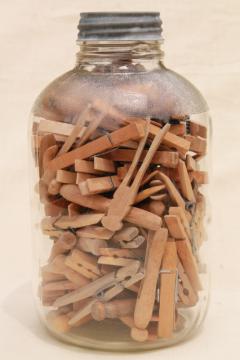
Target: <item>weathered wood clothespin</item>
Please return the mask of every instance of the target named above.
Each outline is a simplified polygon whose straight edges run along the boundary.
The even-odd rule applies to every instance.
[[[167,167],[174,168],[176,168],[177,164],[178,164],[179,156],[177,152],[171,151],[156,151],[151,161],[151,164],[160,165]],[[113,161],[117,161],[126,162],[124,163],[132,162],[135,154],[135,150],[123,149],[117,149],[106,155],[106,158]],[[141,162],[143,161],[147,153],[147,150],[143,150],[141,156],[140,156],[138,161]]]
[[[183,160],[179,160],[178,167],[179,176],[180,180],[181,190],[184,197],[188,200],[194,203],[196,202],[190,179],[185,163]]]
[[[76,290],[71,293],[65,295],[61,298],[57,299],[54,304],[56,306],[63,306],[60,304],[68,304],[93,296],[95,297],[89,299],[89,301],[84,308],[80,309],[70,320],[68,324],[73,325],[87,315],[91,313],[91,310],[94,303],[99,300],[105,302],[110,300],[122,292],[122,291],[141,279],[145,275],[139,271],[140,263],[134,262],[128,266],[120,269],[115,272],[110,273],[105,275],[99,279],[78,290]]]
[[[170,131],[165,134],[163,141],[163,144],[175,149],[180,153],[184,155],[189,151],[190,147],[190,141],[187,140],[181,137],[176,135]],[[159,126],[157,126],[151,121],[149,132],[150,136],[156,136],[159,130]],[[126,122],[132,123],[133,122],[140,124],[144,124],[144,119],[138,118],[128,118],[130,119],[126,119]]]
[[[106,212],[111,202],[111,200],[101,195],[94,195],[86,196],[82,195],[77,185],[68,184],[61,187],[60,193],[63,197],[65,199],[72,202],[91,209]],[[162,222],[161,218],[158,216],[140,208],[135,207],[131,207],[129,212],[124,219],[128,222],[150,230],[157,230],[161,226]]]
[[[169,230],[170,235],[176,239],[177,250],[178,254],[186,273],[188,276],[194,289],[196,292],[202,289],[202,287],[198,273],[197,264],[192,252],[191,244],[189,240],[182,224],[179,217],[175,215],[165,215],[164,218]]]
[[[85,159],[102,152],[117,146],[124,142],[128,140],[141,139],[144,135],[144,127],[133,123],[110,133],[109,135],[105,135],[101,137],[87,143],[77,148],[59,156],[54,159],[49,163],[49,169],[54,170],[62,169],[71,165],[73,165],[76,159]]]
[[[66,306],[64,305],[72,304],[81,300],[86,299],[93,296],[100,295],[103,291],[112,287],[116,285],[117,283],[134,276],[139,272],[140,263],[134,263],[129,266],[120,269],[107,274],[89,283],[85,286],[70,293],[69,293],[62,297],[56,300],[54,306],[59,307]]]
[[[158,337],[163,338],[168,338],[172,336],[174,330],[175,320],[176,289],[178,276],[177,273],[177,251],[175,241],[174,239],[169,238],[166,244],[165,252],[164,252],[160,274],[160,299],[158,331]]]
[[[142,282],[142,286],[138,295],[134,315],[134,321],[137,328],[144,329],[148,326],[151,318],[155,300],[156,294],[156,289],[159,272],[164,252],[168,234],[167,228],[161,228],[157,230],[150,241],[146,257],[145,264],[145,276]]]
[[[108,209],[108,213],[102,220],[102,224],[107,228],[114,231],[121,229],[122,225],[122,221],[129,211],[130,207],[133,203],[146,171],[151,161],[163,138],[171,126],[167,123],[162,130],[161,128],[151,144],[146,156],[139,169],[130,187],[129,183],[131,179],[144,147],[148,136],[148,124],[146,131],[145,136],[139,145],[132,163],[129,169],[127,174],[123,180],[121,184],[115,192],[112,200]]]

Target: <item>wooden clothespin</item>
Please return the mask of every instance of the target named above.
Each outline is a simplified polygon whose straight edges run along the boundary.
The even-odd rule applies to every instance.
[[[139,268],[140,264],[136,262],[126,267],[124,267],[116,271],[105,275],[82,288],[65,295],[55,301],[54,306],[58,307],[67,304],[73,303],[82,299],[90,298],[86,306],[80,310],[70,319],[69,324],[73,325],[87,315],[91,313],[91,309],[94,303],[99,300],[105,302],[110,300],[119,294],[127,287],[138,281],[139,281],[140,273],[143,277],[145,275],[140,272],[138,273]],[[92,298],[90,297],[95,296]]]
[[[160,274],[160,301],[159,314],[158,333],[158,337],[163,338],[168,338],[172,336],[174,330],[175,320],[176,289],[177,281],[178,277],[177,272],[177,251],[175,241],[174,239],[169,238],[166,244],[165,252],[164,252]]]
[[[133,203],[146,171],[165,134],[169,130],[170,126],[169,124],[166,124],[162,130],[161,128],[153,141],[144,160],[141,165],[130,187],[129,184],[140,157],[148,136],[148,131],[149,123],[146,130],[145,137],[140,142],[132,163],[129,169],[127,174],[123,180],[121,184],[115,192],[112,200],[108,209],[108,213],[102,220],[103,225],[110,230],[115,231],[121,229],[122,225],[122,221],[129,211],[130,207]]]
[[[60,193],[64,199],[69,201],[94,210],[101,211],[105,212],[108,208],[111,202],[111,200],[101,195],[94,195],[86,196],[82,195],[77,185],[68,184],[61,187]],[[161,226],[162,222],[161,218],[158,216],[140,208],[135,207],[131,207],[129,212],[125,218],[126,221],[132,224],[151,230],[157,230]]]
[[[128,140],[136,140],[141,139],[144,135],[144,127],[133,123],[114,131],[108,135],[105,135],[79,147],[66,153],[61,155],[54,159],[49,163],[49,169],[54,170],[62,169],[71,165],[75,162],[76,159],[85,159],[107,150],[117,146],[124,142]]]
[[[104,290],[112,287],[118,283],[126,279],[127,278],[132,277],[137,274],[140,266],[140,262],[139,264],[134,263],[129,266],[117,270],[112,272],[105,275],[74,291],[70,293],[66,294],[66,296],[60,298],[53,304],[57,307],[61,307],[66,305],[75,303],[81,300],[100,294]]]
[[[155,232],[149,243],[145,261],[145,276],[143,280],[137,300],[134,315],[134,321],[137,328],[144,329],[148,326],[152,315],[156,294],[156,289],[159,272],[164,252],[168,234],[167,228],[161,228]]]
[[[165,135],[163,139],[163,144],[168,146],[168,147],[176,149],[178,152],[184,155],[189,151],[190,145],[190,141],[187,140],[181,137],[176,135],[169,131]],[[159,126],[157,126],[151,121],[149,132],[150,136],[156,136],[159,130]],[[144,124],[144,120],[140,118],[130,118],[125,120],[127,121],[125,122],[134,122],[138,124]]]
[[[179,160],[178,167],[179,176],[181,189],[183,196],[188,200],[194,203],[196,202],[190,179],[185,163],[183,160]]]
[[[156,151],[151,161],[151,164],[160,165],[167,167],[174,168],[176,168],[177,164],[178,164],[179,156],[177,152],[171,151]],[[124,163],[132,162],[135,154],[135,150],[125,149],[117,149],[106,155],[106,158],[113,161],[117,161],[126,162]],[[143,161],[147,153],[147,150],[143,150],[141,155],[139,158],[139,162]]]
[[[165,215],[164,218],[169,230],[170,235],[176,239],[177,250],[178,254],[186,273],[188,276],[194,289],[196,292],[202,289],[202,287],[198,273],[197,263],[192,252],[191,246],[190,242],[182,225],[179,217],[175,215]]]

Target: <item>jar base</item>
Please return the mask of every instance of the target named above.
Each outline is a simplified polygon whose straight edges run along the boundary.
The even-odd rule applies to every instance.
[[[206,310],[203,312],[198,312],[198,316],[193,318],[192,314],[189,313],[189,310],[182,309],[181,313],[184,317],[186,321],[184,327],[179,331],[175,332],[171,338],[167,339],[160,339],[149,341],[142,343],[134,341],[130,337],[130,329],[125,326],[118,320],[105,320],[103,325],[103,322],[92,321],[78,329],[74,329],[66,333],[58,333],[51,327],[49,323],[44,322],[48,330],[53,336],[59,340],[69,344],[85,348],[97,350],[123,352],[135,352],[145,350],[151,350],[169,347],[184,341],[193,336],[197,333],[206,315]]]

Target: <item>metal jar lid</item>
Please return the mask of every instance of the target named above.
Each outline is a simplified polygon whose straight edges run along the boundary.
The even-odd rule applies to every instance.
[[[158,40],[162,40],[162,23],[159,12],[88,12],[80,14],[80,21],[78,27],[79,31],[78,36],[78,41],[124,41],[133,40],[137,41]]]

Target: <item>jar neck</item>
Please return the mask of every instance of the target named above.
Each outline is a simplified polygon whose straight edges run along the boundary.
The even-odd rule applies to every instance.
[[[108,72],[108,68],[112,72],[127,72],[128,68],[133,70],[133,65],[137,71],[149,71],[163,65],[162,61],[164,54],[161,49],[162,41],[117,41],[81,41],[77,43],[80,45],[80,50],[77,54],[77,68],[94,72]]]

